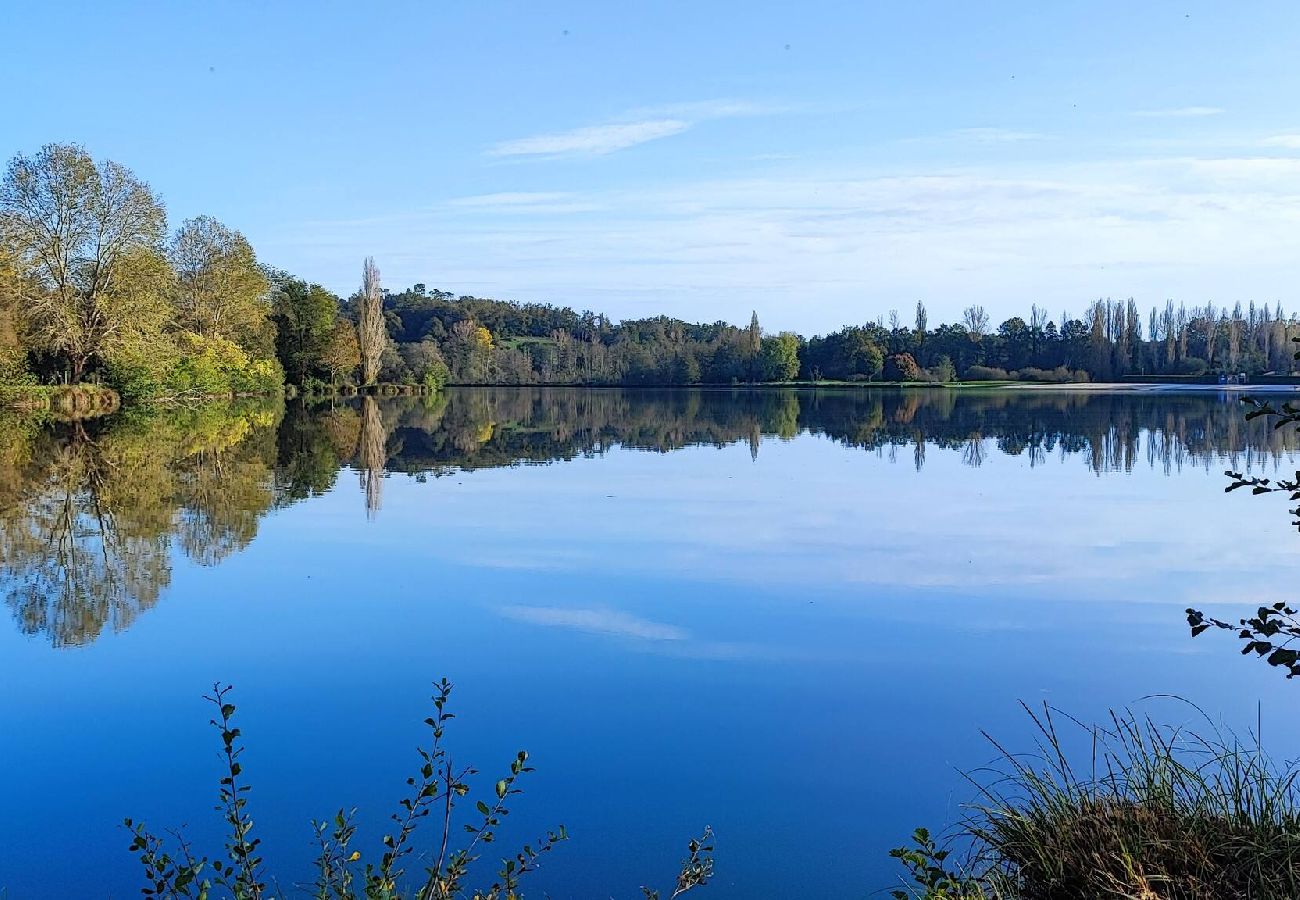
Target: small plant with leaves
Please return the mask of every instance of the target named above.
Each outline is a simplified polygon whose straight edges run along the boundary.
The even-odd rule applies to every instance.
[[[533,771],[526,751],[519,751],[486,800],[476,800],[472,820],[456,826],[458,804],[469,796],[476,768],[456,765],[443,742],[448,722],[455,717],[447,708],[453,685],[445,679],[435,684],[434,714],[424,721],[429,730],[428,745],[418,748],[420,764],[417,774],[407,779],[409,792],[391,818],[396,828],[384,836],[378,860],[363,862],[361,850],[353,849],[356,836],[355,811],[339,810],[330,820],[312,822],[318,849],[311,895],[317,900],[519,900],[522,878],[538,869],[546,856],[569,837],[563,825],[502,860],[494,881],[486,887],[471,890],[466,883],[474,863],[481,858],[485,846],[495,842],[512,797],[522,793],[521,780]],[[224,773],[220,780],[218,809],[226,827],[225,859],[195,858],[181,834],[169,833],[178,849],[168,850],[168,842],[129,818],[125,823],[133,836],[130,848],[143,866],[146,884],[141,894],[165,900],[218,900],[270,900],[276,894],[270,891],[246,799],[251,788],[243,781],[241,730],[234,725],[235,705],[229,701],[230,687],[217,684],[207,698],[219,711],[210,723],[221,733]],[[713,871],[711,833],[708,829],[700,840],[692,840],[672,898],[707,882]],[[431,844],[426,844],[422,855],[430,861],[414,884],[409,883],[404,864],[415,849],[418,825],[432,815],[437,823]],[[658,893],[646,890],[647,897],[657,900]],[[454,837],[464,834],[462,846]]]
[[[676,883],[669,899],[676,898],[697,887],[704,886],[713,875],[713,831],[707,826],[701,836],[690,841],[688,845],[688,857],[683,863]],[[642,890],[645,900],[661,900],[659,891],[643,886]]]
[[[912,883],[904,888],[891,891],[891,896],[897,900],[983,900],[986,895],[975,879],[947,869],[947,863],[950,853],[948,849],[940,849],[926,827],[919,827],[913,832],[911,844],[891,850],[890,855],[905,867]]]

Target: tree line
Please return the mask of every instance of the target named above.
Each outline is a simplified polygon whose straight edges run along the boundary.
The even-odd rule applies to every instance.
[[[286,381],[312,392],[390,383],[417,384],[436,389],[444,384],[675,385],[835,380],[908,382],[968,380],[1083,381],[1132,376],[1202,376],[1213,372],[1290,373],[1297,322],[1277,304],[1188,307],[1169,302],[1143,313],[1134,301],[1096,300],[1078,317],[1032,305],[1027,319],[1015,315],[993,328],[983,306],[969,306],[959,322],[931,327],[922,301],[907,323],[897,313],[809,339],[791,332],[765,333],[755,313],[747,326],[693,323],[665,316],[615,322],[603,314],[551,305],[462,296],[417,284],[398,291],[384,290],[373,258],[364,262],[360,289],[348,297],[261,263],[244,235],[206,215],[187,220],[169,233],[163,203],[148,185],[115,161],[97,162],[78,145],[52,145],[12,159],[0,185],[0,384],[99,381],[129,397],[277,393]]]

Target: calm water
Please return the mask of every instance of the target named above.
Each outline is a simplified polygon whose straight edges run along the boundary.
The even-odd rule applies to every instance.
[[[718,832],[718,881],[701,897],[866,897],[896,876],[886,853],[919,824],[942,826],[972,794],[958,773],[993,757],[979,730],[1025,749],[1030,729],[1017,701],[1052,703],[1087,720],[1134,702],[1173,723],[1195,718],[1185,706],[1142,697],[1176,692],[1237,727],[1263,720],[1266,740],[1281,756],[1300,748],[1294,685],[1237,655],[1228,637],[1188,638],[1181,610],[1190,603],[1225,611],[1285,597],[1300,571],[1300,545],[1282,500],[1223,494],[1225,467],[1294,472],[1293,436],[1247,427],[1235,402],[1219,396],[837,392],[647,392],[478,389],[438,397],[286,409],[249,407],[41,429],[0,421],[0,719],[0,885],[10,897],[137,896],[136,870],[120,820],[128,814],[162,828],[183,824],[199,847],[216,849],[217,740],[200,697],[216,679],[236,685],[256,826],[281,878],[309,880],[309,821],[355,805],[369,854],[413,769],[433,679],[456,682],[453,752],[480,767],[483,791],[520,747],[538,766],[502,838],[512,844],[562,821],[573,834],[534,881],[530,896],[636,897],[641,883],[669,884],[687,838],[707,823]]]

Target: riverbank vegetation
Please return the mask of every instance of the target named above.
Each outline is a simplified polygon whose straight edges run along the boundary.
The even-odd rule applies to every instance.
[[[931,327],[924,302],[906,323],[896,311],[819,336],[764,332],[756,313],[746,325],[692,323],[664,316],[615,322],[603,314],[547,304],[492,300],[431,289],[420,283],[398,291],[384,290],[375,260],[364,260],[360,289],[345,299],[322,286],[267,266],[240,232],[208,216],[191,217],[169,232],[163,202],[145,181],[117,162],[97,161],[76,145],[48,145],[34,154],[14,156],[0,184],[0,385],[96,382],[116,389],[128,400],[275,393],[286,382],[309,394],[393,384],[435,390],[447,384],[675,385],[805,381],[948,383],[956,380],[1061,383],[1137,376],[1197,378],[1212,372],[1291,373],[1290,340],[1300,328],[1278,305],[1190,308],[1167,303],[1144,314],[1134,301],[1095,300],[1079,318],[1065,312],[1054,318],[1037,306],[994,327],[982,306],[969,306],[959,322]]]
[[[75,145],[48,145],[33,155],[14,156],[0,184],[0,385],[23,406],[42,396],[41,386],[94,384],[116,390],[124,399],[187,399],[276,394],[287,378],[309,389],[317,384],[372,386],[379,380],[381,359],[396,353],[386,340],[376,268],[367,260],[365,300],[348,305],[329,291],[263,265],[244,235],[206,215],[188,219],[169,232],[163,203],[148,184],[114,161],[99,162]],[[445,369],[430,348],[414,348],[387,368],[400,381],[436,388],[445,382]],[[363,341],[353,320],[360,318]]]
[[[503,859],[486,886],[475,890],[470,884],[484,871],[479,861],[496,840],[526,777],[534,771],[526,751],[519,751],[472,811],[464,813],[478,769],[454,762],[444,738],[454,715],[448,707],[453,685],[445,679],[435,684],[432,715],[423,720],[430,734],[418,753],[417,773],[405,780],[409,791],[391,817],[393,828],[372,847],[366,849],[354,823],[355,810],[341,809],[327,819],[311,822],[318,851],[310,896],[326,900],[523,900],[522,880],[538,870],[550,853],[570,838],[562,825]],[[223,772],[219,780],[217,811],[222,815],[227,839],[221,853],[213,857],[196,856],[182,834],[168,831],[165,838],[128,818],[124,824],[132,835],[130,848],[143,867],[145,895],[170,900],[227,897],[237,900],[269,900],[281,892],[278,880],[266,873],[260,837],[255,836],[248,795],[251,790],[241,759],[244,749],[229,686],[217,684],[206,698],[217,711],[211,723],[220,734]],[[706,828],[702,837],[689,841],[688,852],[668,896],[670,900],[708,883],[713,874],[711,832]],[[642,886],[644,900],[660,900],[660,891]],[[418,860],[424,871],[406,871]],[[431,823],[431,838],[421,840]]]
[[[942,849],[924,828],[913,834],[913,844],[892,851],[906,869],[908,885],[892,892],[898,900],[1089,900],[1100,898],[1231,900],[1283,900],[1300,896],[1300,802],[1295,765],[1275,766],[1256,741],[1211,730],[1208,736],[1161,726],[1131,713],[1114,714],[1108,727],[1086,726],[1047,708],[1031,715],[1040,739],[1030,754],[1012,754],[999,747],[1000,762],[973,778],[977,798],[949,838],[957,853]]]

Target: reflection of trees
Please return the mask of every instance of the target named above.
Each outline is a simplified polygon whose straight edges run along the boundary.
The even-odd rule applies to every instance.
[[[25,634],[44,633],[57,646],[83,644],[95,639],[106,625],[115,630],[127,627],[139,613],[151,607],[171,578],[166,542],[113,502],[113,466],[100,445],[90,439],[79,425],[68,442],[54,451],[26,502],[7,508],[0,518],[0,562],[6,575],[6,599]]]
[[[1276,464],[1297,449],[1297,435],[1244,423],[1237,405],[1214,396],[1173,394],[915,390],[717,390],[643,391],[546,388],[450,390],[437,416],[422,418],[418,399],[380,400],[388,470],[440,474],[448,471],[561,460],[602,453],[616,445],[662,453],[692,445],[723,446],[744,441],[757,456],[764,434],[788,438],[802,431],[823,435],[847,446],[886,451],[892,461],[899,449],[908,450],[916,468],[925,466],[927,447],[954,449],[968,465],[980,466],[994,449],[1005,455],[1024,456],[1032,466],[1044,465],[1053,455],[1081,457],[1095,473],[1130,470],[1142,460],[1171,472],[1185,465],[1207,466],[1223,461],[1248,468]],[[365,472],[373,467],[358,455],[356,465]]]
[[[215,564],[253,539],[259,517],[272,505],[270,451],[278,414],[272,411],[221,406],[106,424],[75,423],[30,433],[30,452],[0,456],[0,483],[6,488],[0,508],[0,589],[24,633],[44,634],[56,647],[91,643],[104,631],[127,628],[140,613],[152,607],[170,582],[173,535],[183,553],[200,564]]]
[[[266,510],[332,491],[344,466],[358,471],[369,515],[378,511],[385,471],[437,476],[466,469],[545,463],[601,454],[616,446],[663,453],[687,447],[743,444],[759,456],[766,440],[809,433],[922,468],[935,448],[951,450],[972,467],[999,453],[1040,465],[1055,457],[1080,460],[1098,474],[1146,465],[1165,471],[1224,463],[1241,472],[1275,466],[1297,450],[1297,434],[1243,421],[1237,404],[1209,396],[1053,392],[727,389],[674,391],[543,388],[456,389],[431,397],[370,398],[283,410],[226,406],[47,428],[20,419],[0,421],[0,592],[25,632],[45,635],[57,646],[87,643],[107,629],[122,629],[157,601],[170,582],[172,555],[178,551],[201,565],[215,565],[250,543]]]
[[[386,450],[387,436],[378,401],[373,397],[367,396],[362,399],[360,430],[357,458],[360,483],[366,498],[367,517],[373,519],[382,507],[382,485],[387,456]]]

